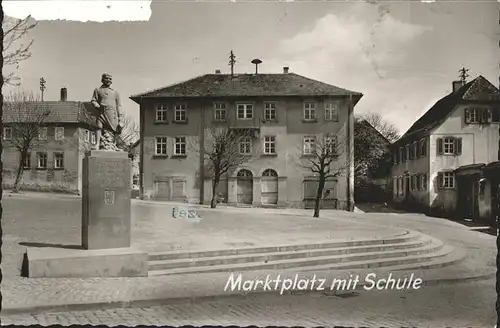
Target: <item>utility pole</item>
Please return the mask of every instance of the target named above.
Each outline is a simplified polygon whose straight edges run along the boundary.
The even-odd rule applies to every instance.
[[[40,84],[41,96],[41,100],[44,101],[43,95],[44,97],[44,92],[46,89],[46,85],[45,87],[46,82],[44,78],[42,78],[44,77],[40,78]]]
[[[466,84],[467,83],[467,79],[469,76],[469,74],[467,72],[470,70],[468,69],[463,68],[459,70],[460,76],[459,74],[460,82],[461,80],[462,84]]]
[[[231,69],[231,78],[234,74],[234,66],[236,62],[236,56],[235,56],[233,51],[231,50],[229,58],[229,65]]]

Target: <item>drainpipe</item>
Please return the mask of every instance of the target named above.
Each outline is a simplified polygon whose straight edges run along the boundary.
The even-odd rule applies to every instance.
[[[353,141],[352,134],[352,130],[351,126],[352,122],[353,105],[352,94],[350,94],[349,97],[348,111],[347,122],[347,134],[348,138],[347,143],[348,143],[347,148],[347,159],[349,166],[347,172],[347,201],[348,211],[354,211],[354,201],[352,193],[353,186],[351,184],[352,175],[355,173],[350,170],[354,167],[354,164],[352,154]]]
[[[139,134],[140,138],[139,143],[140,143],[139,147],[140,151],[139,170],[139,196],[142,201],[144,198],[144,172],[143,168],[144,162],[144,134],[145,128],[144,130],[145,122],[145,110],[143,106],[143,99],[141,96],[140,107],[140,129]]]
[[[205,151],[204,147],[205,135],[205,105],[206,104],[202,103],[201,110],[201,118],[199,140],[199,189],[200,187],[199,194],[199,204],[204,204],[204,184],[205,180],[204,163],[204,159]]]

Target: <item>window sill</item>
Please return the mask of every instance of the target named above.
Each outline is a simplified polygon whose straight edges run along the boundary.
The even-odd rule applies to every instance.
[[[226,123],[229,121],[226,119],[214,119],[213,122],[218,123]]]
[[[319,121],[316,119],[302,119],[302,122],[305,123],[316,123]]]
[[[155,159],[164,159],[168,158],[168,155],[153,155],[152,158]]]
[[[278,156],[277,153],[265,153],[261,154],[261,157],[276,157]]]
[[[301,158],[313,158],[316,156],[313,154],[303,154],[302,153]]]
[[[56,171],[60,171],[64,170],[64,167],[60,167],[56,168],[54,166],[53,170]]]
[[[37,167],[36,170],[41,170],[39,171],[46,170],[47,170],[47,168]]]
[[[180,155],[172,155],[171,158],[182,158],[180,159],[184,158],[187,158],[187,155],[183,154],[185,155],[181,154],[178,154]]]
[[[167,125],[170,123],[167,121],[154,121],[154,124],[157,125]]]
[[[184,124],[184,125],[188,124],[188,120],[178,121],[175,120],[171,122],[174,124]]]
[[[280,121],[277,119],[265,119],[264,118],[263,123],[277,123]]]
[[[241,156],[251,157],[252,155],[252,153],[239,153],[240,157]]]
[[[328,122],[332,122],[337,123],[340,121],[337,119],[326,119],[325,117],[325,121]]]

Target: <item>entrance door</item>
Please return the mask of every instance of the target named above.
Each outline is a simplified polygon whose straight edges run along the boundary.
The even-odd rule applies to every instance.
[[[278,176],[276,172],[272,169],[268,169],[263,172],[261,182],[261,200],[262,204],[269,204],[273,205],[278,203]]]
[[[253,204],[253,175],[249,170],[243,169],[238,172],[237,177],[237,202],[241,204]]]

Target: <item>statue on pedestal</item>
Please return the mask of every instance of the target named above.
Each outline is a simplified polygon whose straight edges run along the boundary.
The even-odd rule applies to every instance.
[[[123,127],[121,104],[120,98],[118,92],[111,87],[112,81],[112,77],[110,74],[104,73],[101,80],[102,85],[94,90],[91,102],[94,107],[97,111],[97,123],[98,129],[96,132],[96,145],[92,148],[97,150],[120,151],[116,144],[116,137],[121,134]]]

